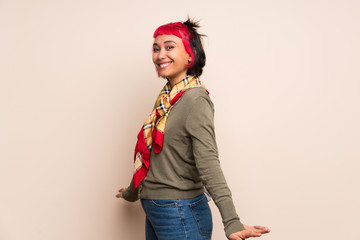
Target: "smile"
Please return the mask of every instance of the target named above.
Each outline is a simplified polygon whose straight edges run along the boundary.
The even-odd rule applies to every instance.
[[[169,66],[172,62],[167,62],[165,63],[161,63],[157,65],[161,68],[165,68]]]

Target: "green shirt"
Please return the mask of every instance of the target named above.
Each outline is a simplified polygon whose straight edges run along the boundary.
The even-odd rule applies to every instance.
[[[122,193],[125,200],[132,201],[136,201],[139,197],[143,199],[186,199],[193,198],[203,193],[205,186],[213,199],[221,214],[227,238],[232,233],[245,229],[236,213],[231,194],[220,166],[214,130],[214,108],[210,98],[203,87],[196,87],[186,91],[181,98],[172,108],[166,123],[163,148],[161,152],[156,154],[152,149],[150,159],[150,167],[147,175],[140,186],[133,192],[132,183],[127,190]]]

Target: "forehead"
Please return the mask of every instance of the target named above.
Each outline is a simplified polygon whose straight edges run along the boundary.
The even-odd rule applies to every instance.
[[[182,43],[182,40],[178,37],[174,35],[159,35],[154,39],[154,43],[158,44],[160,45],[165,43],[169,41],[170,41],[174,42],[178,44],[178,43]]]

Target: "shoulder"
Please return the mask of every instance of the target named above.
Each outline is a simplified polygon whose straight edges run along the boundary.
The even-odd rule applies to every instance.
[[[182,101],[188,103],[186,104],[195,105],[209,105],[213,108],[213,104],[208,93],[207,92],[203,87],[195,87],[188,90],[183,94],[182,99],[183,97]]]
[[[191,135],[198,133],[199,129],[205,129],[203,128],[213,129],[214,113],[214,107],[209,95],[203,87],[198,87],[187,90],[187,92],[183,94],[184,100],[183,104],[187,106],[186,107],[188,112],[185,123],[187,129]]]

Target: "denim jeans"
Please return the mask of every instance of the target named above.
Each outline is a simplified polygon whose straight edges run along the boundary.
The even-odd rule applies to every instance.
[[[146,215],[146,240],[210,240],[211,238],[213,224],[212,223],[212,215],[205,194],[201,194],[201,195],[192,199],[157,200],[152,200],[142,199],[141,202]]]

